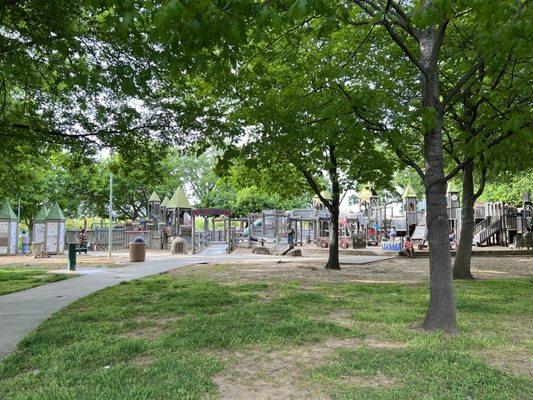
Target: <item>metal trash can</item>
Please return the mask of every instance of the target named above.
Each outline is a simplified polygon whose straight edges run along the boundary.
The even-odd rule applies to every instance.
[[[146,243],[143,237],[138,236],[133,239],[133,241],[129,243],[129,257],[131,262],[144,262],[146,257]]]

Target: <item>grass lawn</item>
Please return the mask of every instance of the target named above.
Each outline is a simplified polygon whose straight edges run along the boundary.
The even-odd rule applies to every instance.
[[[206,273],[178,275],[164,275],[121,284],[78,301],[44,323],[21,343],[17,352],[8,357],[0,367],[0,399],[198,399],[213,398],[242,399],[272,398],[343,399],[527,399],[533,398],[533,381],[531,377],[533,281],[527,278],[488,280],[457,283],[457,305],[461,333],[453,336],[425,333],[416,328],[423,319],[428,299],[427,283],[398,284],[392,283],[322,283],[303,280],[280,281],[218,282]]]
[[[4,268],[0,270],[0,295],[4,295],[10,293],[28,289],[37,286],[67,279],[72,277],[75,275],[57,274],[51,274],[47,273],[47,270],[39,269],[26,269]]]

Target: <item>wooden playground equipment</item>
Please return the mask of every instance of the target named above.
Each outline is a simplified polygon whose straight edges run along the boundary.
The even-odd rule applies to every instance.
[[[360,212],[341,215],[339,222],[339,246],[345,249],[351,247],[355,248],[381,244],[384,250],[400,250],[403,238],[408,236],[421,247],[427,246],[427,230],[425,210],[421,206],[414,191],[410,184],[405,188],[402,198],[402,215],[388,217],[386,208],[390,203],[382,205],[381,200],[369,186],[360,192]],[[330,213],[314,201],[312,209],[286,211],[276,210],[268,210],[261,213],[250,214],[247,218],[246,228],[237,233],[237,245],[248,247],[258,245],[287,244],[285,229],[288,224],[296,231],[295,244],[314,243],[319,247],[326,249],[329,245]],[[475,226],[473,244],[477,246],[489,246],[493,245],[508,246],[512,243],[518,248],[531,246],[532,225],[533,208],[528,195],[524,195],[523,206],[518,208],[510,207],[502,203],[491,203],[475,204]],[[447,202],[450,227],[450,233],[458,238],[461,230],[461,211],[459,192],[455,185],[449,184],[447,191]],[[397,240],[385,237],[392,227],[396,228]]]
[[[288,246],[288,226],[294,233],[294,244],[301,246],[312,243],[321,248],[329,248],[330,214],[315,197],[310,209],[282,210],[267,210],[242,217],[233,217],[230,210],[220,209],[193,209],[183,189],[178,187],[171,196],[164,196],[162,202],[156,191],[151,195],[148,204],[148,220],[117,224],[112,228],[111,247],[115,250],[128,248],[128,244],[137,236],[143,237],[148,248],[170,250],[173,244],[177,252],[197,253],[210,245],[217,245],[229,253],[238,247],[270,246],[275,249]],[[409,184],[403,192],[401,215],[388,215],[387,206],[391,203],[383,204],[379,196],[368,185],[359,195],[359,213],[341,214],[339,221],[339,246],[344,249],[364,247],[368,245],[381,245],[384,250],[397,250],[401,245],[402,238],[408,236],[422,247],[427,244],[427,228],[423,202],[418,201],[414,191]],[[522,207],[511,207],[502,203],[484,203],[475,205],[475,223],[473,244],[477,246],[513,246],[517,248],[533,247],[533,207],[528,193],[524,195]],[[66,243],[79,241],[79,230],[65,230],[65,217],[56,203],[50,210],[43,206],[33,221],[31,255],[40,257],[63,253]],[[16,240],[17,219],[12,209],[4,204],[0,217],[3,233],[0,231],[0,254],[17,254]],[[461,229],[461,211],[459,199],[459,192],[455,186],[449,185],[447,195],[450,232],[459,237]],[[104,251],[108,249],[109,228],[102,222],[86,229],[88,249]],[[392,226],[396,229],[397,239],[385,237]],[[329,194],[323,191],[322,196],[328,200]],[[199,219],[203,217],[203,225]]]
[[[212,244],[226,245],[226,252],[229,253],[233,250],[233,242],[232,237],[234,234],[232,230],[231,210],[219,209],[209,208],[211,209],[194,209],[193,212],[191,246],[192,252],[193,254]],[[196,219],[199,217],[203,217],[203,229],[197,229]],[[209,226],[211,221],[211,229]],[[222,225],[222,229],[220,229],[220,225]]]

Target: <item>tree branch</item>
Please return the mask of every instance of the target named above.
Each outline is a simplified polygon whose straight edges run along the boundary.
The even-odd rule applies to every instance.
[[[438,61],[440,52],[443,42],[445,33],[449,20],[447,19],[440,23],[437,29],[436,37],[434,45],[431,52],[430,58],[430,62],[431,68],[436,68]]]
[[[360,118],[366,123],[365,127],[370,130],[374,132],[387,142],[393,149],[393,150],[400,160],[405,164],[413,168],[422,179],[424,179],[425,175],[421,167],[413,160],[406,154],[398,148],[396,146],[390,139],[390,137],[386,134],[388,131],[384,125],[378,122],[372,121],[362,115],[352,102],[351,96],[344,87],[344,86],[339,83],[335,84],[342,92],[349,102],[354,114]]]
[[[442,103],[442,110],[445,110],[448,105],[461,90],[464,85],[478,70],[484,66],[484,61],[481,57],[460,80],[456,84],[448,93],[444,99]]]
[[[486,184],[487,170],[487,165],[485,161],[485,159],[483,153],[480,157],[480,159],[482,163],[481,175],[480,180],[480,185],[478,189],[474,195],[474,200],[476,200],[480,197],[484,190]]]

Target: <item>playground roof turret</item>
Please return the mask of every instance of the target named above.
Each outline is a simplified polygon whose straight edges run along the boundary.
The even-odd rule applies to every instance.
[[[151,202],[155,202],[160,203],[161,201],[156,191],[154,191],[151,195],[148,201]]]
[[[165,196],[163,200],[160,205],[162,207],[167,207],[169,200],[168,196]]]
[[[4,220],[15,221],[17,220],[17,216],[11,207],[8,201],[6,200],[5,199],[3,206],[0,210],[0,219]]]
[[[47,221],[65,221],[65,218],[63,213],[57,202],[52,206],[46,218]]]
[[[168,209],[187,208],[191,209],[192,207],[189,202],[185,194],[184,190],[180,187],[178,187],[174,193],[172,197],[168,202],[166,206]]]
[[[49,213],[49,211],[45,205],[43,205],[38,212],[34,219],[34,222],[44,222],[46,219]]]
[[[369,201],[372,196],[373,196],[372,192],[369,188],[365,186],[361,192],[359,193],[359,197],[360,201]]]
[[[417,197],[416,193],[412,187],[410,183],[408,183],[407,187],[406,187],[402,196],[402,199],[411,198],[415,198]]]

